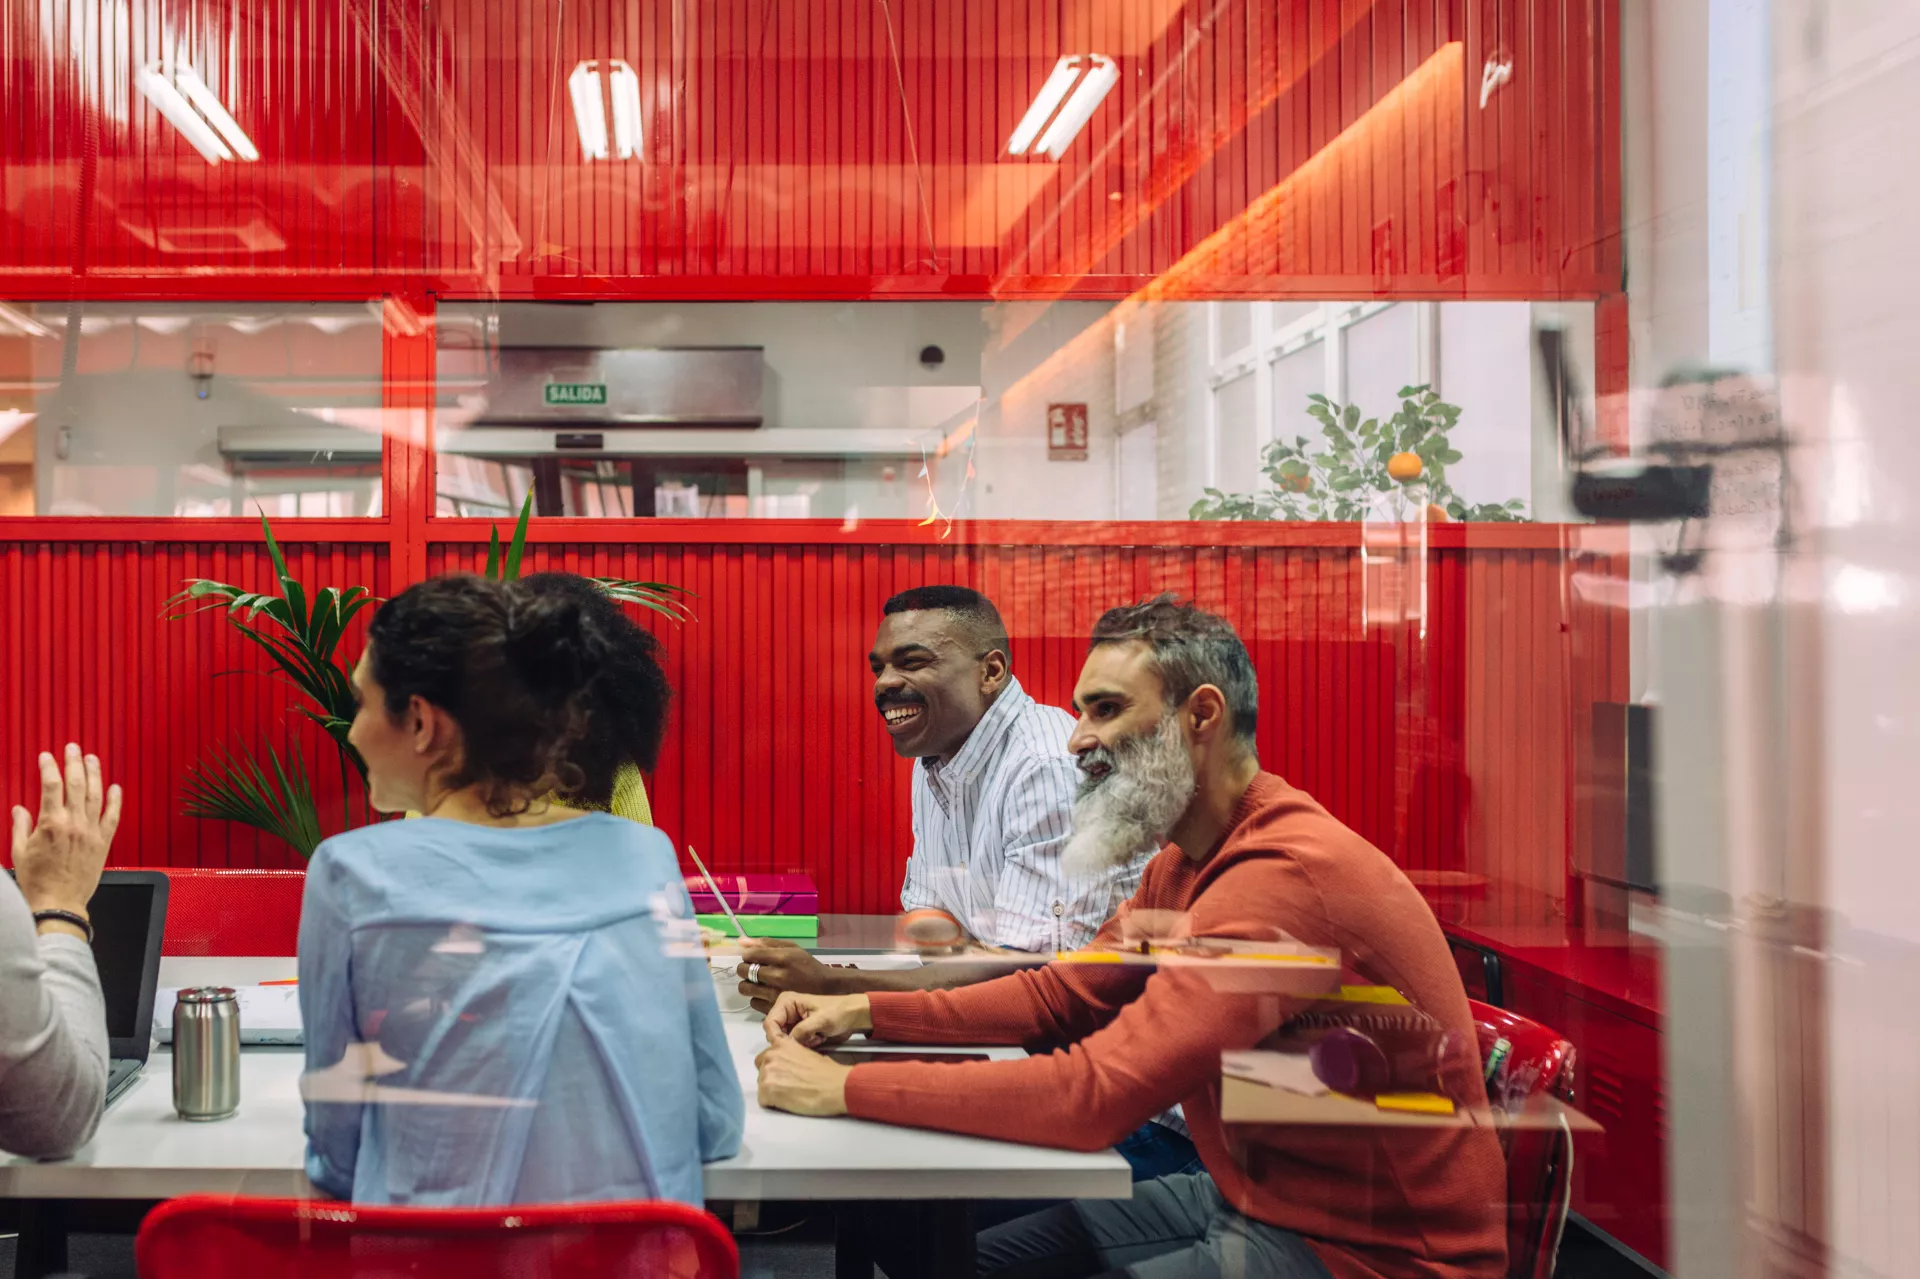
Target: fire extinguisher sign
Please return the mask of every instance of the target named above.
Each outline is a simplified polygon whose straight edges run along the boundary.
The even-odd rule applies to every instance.
[[[1085,461],[1088,456],[1088,406],[1084,403],[1055,403],[1047,407],[1048,461],[1074,460]]]

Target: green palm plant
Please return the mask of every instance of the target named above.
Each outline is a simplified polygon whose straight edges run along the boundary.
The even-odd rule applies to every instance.
[[[322,839],[316,801],[309,781],[303,752],[296,740],[289,743],[289,756],[286,766],[272,746],[267,749],[271,774],[247,747],[217,751],[217,758],[191,767],[183,793],[186,815],[202,819],[232,821],[258,829],[278,837],[308,859]]]
[[[262,514],[263,535],[282,594],[259,592],[208,579],[192,579],[165,604],[171,620],[219,609],[239,634],[263,651],[307,701],[295,709],[326,732],[336,745],[341,775],[343,825],[352,826],[353,774],[364,784],[367,766],[348,738],[356,708],[349,673],[340,666],[336,653],[352,619],[375,600],[367,587],[323,588],[310,593],[292,574],[267,518]],[[189,777],[188,814],[241,822],[301,846],[287,831],[318,831],[319,819],[302,760],[300,788],[282,787],[276,808],[262,813],[243,783],[250,778],[260,790],[270,785],[255,756],[243,747],[237,756],[229,752],[219,765],[202,765]],[[275,775],[281,775],[280,759],[269,749]]]
[[[357,707],[348,669],[342,666],[337,652],[351,621],[377,599],[363,586],[309,590],[292,574],[264,513],[260,521],[281,593],[258,592],[210,579],[192,579],[164,606],[171,621],[218,609],[246,640],[260,648],[306,700],[295,709],[329,735],[337,749],[341,777],[343,829],[355,826],[353,798],[358,791],[364,820],[373,820],[365,799],[366,764],[348,738]],[[248,747],[225,748],[190,769],[183,793],[184,813],[197,818],[237,822],[273,835],[308,858],[321,839],[319,814],[306,763],[297,741],[290,741],[285,760],[270,746],[265,764]],[[695,619],[687,602],[693,593],[670,584],[598,576],[590,579],[615,601],[644,607],[679,623]],[[529,492],[509,542],[503,548],[498,525],[492,529],[485,575],[495,580],[519,579],[533,503]]]
[[[266,517],[261,516],[265,542],[283,595],[267,594],[208,579],[191,579],[166,605],[174,619],[221,608],[238,633],[267,653],[278,668],[312,704],[297,708],[333,738],[347,759],[364,778],[365,765],[347,738],[356,706],[348,674],[337,662],[335,654],[352,618],[376,601],[367,587],[323,588],[310,594],[292,574]]]
[[[692,592],[676,585],[608,577],[590,577],[591,581],[615,601],[646,608],[679,623],[695,619],[686,601],[694,596]],[[534,496],[528,491],[509,542],[503,549],[498,524],[492,528],[484,576],[495,580],[510,581],[519,580]]]

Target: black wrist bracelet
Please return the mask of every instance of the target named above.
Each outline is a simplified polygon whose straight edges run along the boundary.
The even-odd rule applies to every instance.
[[[84,915],[61,909],[49,909],[33,912],[33,918],[36,924],[51,920],[55,920],[67,923],[79,928],[83,931],[89,944],[93,941],[94,931],[90,922]]]

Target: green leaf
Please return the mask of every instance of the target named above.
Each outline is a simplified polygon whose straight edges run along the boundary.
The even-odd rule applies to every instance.
[[[1459,451],[1443,446],[1438,455],[1438,460],[1444,465],[1453,465],[1463,460],[1463,455]]]
[[[679,623],[696,619],[683,598],[699,598],[694,593],[682,587],[664,583],[635,581],[610,577],[589,578],[615,601],[647,608]]]
[[[290,572],[284,554],[272,532],[268,518],[262,513],[261,520],[265,542],[284,596],[284,601],[267,597],[260,608],[295,636],[311,644],[313,625],[304,588]]]
[[[261,520],[266,545],[275,570],[277,579],[285,583],[291,576],[284,555],[272,533],[269,520],[262,511]]]
[[[523,503],[511,542],[508,547],[501,576],[503,581],[518,581],[534,497],[534,490],[530,487]]]
[[[491,528],[488,553],[483,576],[491,580],[500,580],[501,550],[499,529],[497,524]]]
[[[289,769],[270,746],[267,751],[270,768],[264,768],[252,751],[243,746],[235,750],[216,749],[214,762],[190,767],[183,789],[183,813],[194,818],[234,822],[258,829],[287,843],[304,858],[310,858],[321,839],[318,812],[302,752],[296,740],[289,744]]]

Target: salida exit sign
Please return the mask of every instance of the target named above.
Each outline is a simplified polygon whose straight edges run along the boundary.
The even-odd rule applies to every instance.
[[[544,400],[547,405],[605,405],[607,401],[607,389],[604,383],[547,383],[544,388]]]

